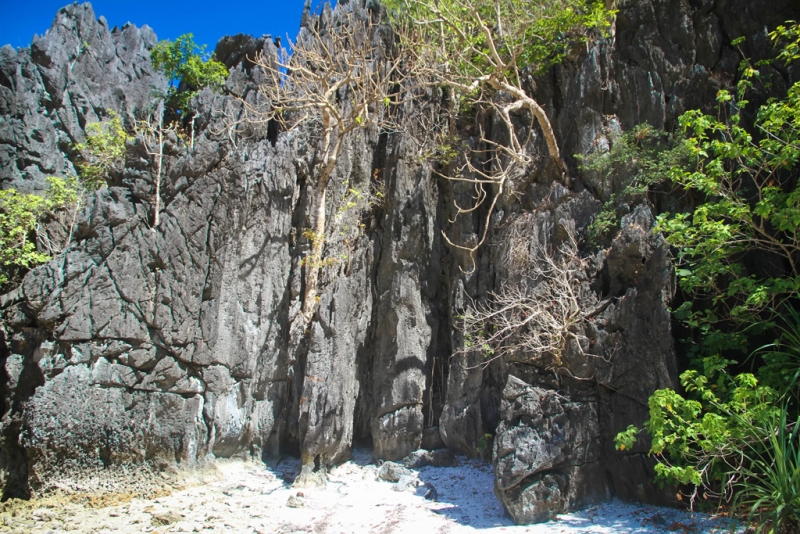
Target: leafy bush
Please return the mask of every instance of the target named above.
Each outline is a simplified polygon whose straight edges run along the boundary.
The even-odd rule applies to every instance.
[[[426,22],[419,30],[425,38],[413,43],[446,54],[441,58],[456,59],[450,66],[452,76],[468,78],[481,77],[495,66],[493,55],[499,56],[506,65],[525,66],[537,73],[542,73],[550,67],[561,63],[573,47],[588,41],[592,30],[606,31],[615,12],[607,10],[604,2],[596,0],[537,0],[533,1],[511,0],[440,0],[392,0],[384,2],[396,21],[406,19],[413,23]],[[483,31],[483,26],[493,26],[498,35],[496,41]],[[508,72],[514,77],[520,73]]]
[[[89,191],[95,191],[106,186],[109,172],[120,170],[124,159],[126,142],[131,138],[123,127],[120,117],[114,112],[110,111],[110,119],[105,121],[97,122],[87,125],[85,142],[76,144],[75,148],[80,153],[81,161],[77,166],[83,187]]]
[[[731,376],[725,367],[732,362],[716,358],[706,358],[703,373],[691,369],[681,374],[681,383],[686,393],[682,395],[670,389],[657,390],[649,399],[650,418],[644,426],[652,438],[650,453],[657,456],[656,478],[667,482],[693,485],[691,504],[699,498],[719,497],[723,502],[732,502],[735,509],[744,508],[750,520],[770,527],[770,532],[780,532],[789,525],[800,526],[800,445],[798,433],[800,419],[792,415],[796,410],[788,397],[789,390],[796,387],[796,381],[785,384],[782,391],[763,384],[750,372]],[[616,436],[617,450],[631,449],[640,434],[639,429],[632,425]],[[800,346],[795,345],[791,350],[800,351]]]
[[[719,112],[717,118],[696,110],[688,112],[678,119],[686,135],[684,144],[693,161],[692,165],[673,168],[670,173],[673,182],[702,200],[691,213],[661,214],[657,226],[677,251],[677,272],[680,288],[693,297],[676,310],[676,316],[703,334],[701,349],[708,355],[723,350],[747,348],[747,335],[771,328],[773,312],[783,310],[783,304],[800,296],[800,186],[797,165],[800,159],[800,83],[792,84],[784,98],[770,100],[757,110],[753,127],[746,127],[742,111],[748,103],[745,97],[759,75],[757,68],[745,61],[737,97],[725,90],[718,93]],[[784,61],[794,61],[800,37],[798,26],[780,27],[770,34],[776,44],[783,43],[777,59]],[[750,261],[757,255],[758,262]]]
[[[613,142],[609,151],[585,156],[575,154],[582,163],[580,167],[582,171],[595,174],[603,186],[610,188],[610,194],[601,211],[593,220],[587,231],[587,240],[594,245],[599,245],[619,227],[620,211],[629,210],[631,204],[645,201],[654,186],[668,181],[671,169],[686,163],[688,154],[680,136],[674,136],[644,123],[623,134]]]
[[[731,320],[743,325],[755,321],[771,309],[779,309],[784,301],[800,295],[800,236],[796,233],[800,222],[800,194],[795,167],[800,154],[800,82],[790,88],[787,98],[774,101],[760,108],[755,122],[761,138],[757,139],[741,124],[741,108],[727,91],[720,91],[718,98],[722,113],[730,109],[733,114],[722,120],[691,110],[680,118],[680,124],[689,135],[684,142],[697,164],[692,167],[672,169],[672,180],[688,191],[696,191],[707,199],[691,213],[662,214],[657,227],[678,250],[678,276],[681,289],[712,303],[712,308],[694,309],[690,300],[680,310],[682,317],[699,326]],[[747,268],[742,258],[755,250],[774,259],[779,276],[765,276]]]
[[[758,373],[761,380],[766,384],[778,390],[786,392],[791,398],[792,405],[796,408],[800,405],[800,314],[791,306],[787,306],[778,323],[776,330],[777,336],[776,340],[756,350],[754,354],[760,359]]]
[[[789,532],[800,527],[800,459],[798,404],[798,384],[800,380],[800,317],[791,306],[800,296],[800,186],[797,166],[800,161],[800,82],[791,86],[784,97],[770,100],[756,111],[752,126],[747,125],[742,111],[760,66],[744,61],[737,96],[723,90],[718,93],[718,116],[690,110],[678,119],[685,135],[681,142],[690,162],[668,168],[669,178],[697,203],[692,212],[660,214],[657,227],[675,249],[679,285],[690,298],[674,312],[676,317],[701,334],[692,369],[680,375],[685,394],[668,389],[656,391],[649,400],[650,418],[644,425],[652,440],[650,452],[657,457],[656,475],[661,480],[693,485],[692,504],[699,497],[717,496],[746,512],[750,520],[758,522],[760,531]],[[757,350],[759,366],[753,374],[729,371],[744,363],[722,357],[746,350],[752,333],[772,333],[777,340]],[[787,62],[799,59],[800,25],[778,28],[769,35],[781,48],[777,59]],[[616,437],[618,450],[630,449],[640,433],[633,425]]]
[[[224,64],[214,59],[205,53],[205,45],[199,46],[194,42],[192,32],[179,36],[174,42],[167,40],[158,42],[150,52],[151,62],[155,68],[165,74],[169,83],[168,91],[164,97],[168,106],[183,116],[188,116],[190,109],[190,102],[197,94],[199,90],[208,87],[215,91],[219,91],[224,85],[228,75],[228,71]]]
[[[738,491],[734,499],[734,508],[745,507],[750,520],[759,522],[758,532],[766,530],[771,533],[796,533],[800,528],[800,434],[800,419],[790,422],[788,418],[788,412],[784,405],[777,420],[764,427],[754,427],[750,429],[752,435],[762,440],[763,446],[749,446],[744,449],[742,454],[746,462],[739,474],[740,478],[736,486]]]
[[[43,251],[49,247],[37,247],[37,230],[42,219],[47,215],[70,206],[77,206],[79,199],[79,185],[74,178],[67,179],[48,177],[49,188],[44,196],[33,194],[23,194],[14,189],[0,190],[0,288],[19,280],[25,271],[50,259],[50,255]]]
[[[125,152],[125,144],[129,138],[118,115],[111,110],[109,120],[88,124],[85,142],[74,144],[81,160],[76,164],[80,178],[73,176],[67,178],[47,177],[48,188],[44,195],[19,193],[16,189],[0,190],[0,287],[7,289],[10,284],[19,282],[26,271],[36,265],[46,262],[64,249],[72,238],[72,232],[83,195],[106,186],[110,172],[121,170]],[[58,220],[65,229],[65,235],[54,239],[40,227],[45,219]]]

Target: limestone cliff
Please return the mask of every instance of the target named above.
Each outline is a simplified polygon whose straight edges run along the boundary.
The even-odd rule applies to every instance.
[[[259,72],[246,58],[258,51],[274,54],[272,39],[237,36],[220,41],[216,56],[231,68],[224,96],[204,90],[197,99],[196,138],[193,149],[176,137],[167,142],[159,225],[153,228],[154,169],[141,139],[128,143],[124,171],[87,201],[67,252],[28,273],[19,292],[5,297],[0,342],[2,417],[2,481],[5,496],[25,496],[61,472],[163,460],[190,466],[208,457],[300,455],[310,470],[345,460],[355,441],[371,442],[376,458],[397,459],[422,446],[444,445],[461,454],[474,455],[487,434],[493,435],[497,495],[517,521],[530,521],[615,494],[628,499],[669,501],[652,481],[650,461],[639,450],[616,452],[611,438],[619,431],[646,418],[646,399],[657,388],[675,386],[677,373],[668,306],[674,291],[669,252],[661,236],[652,234],[653,214],[647,206],[631,206],[609,248],[584,255],[588,266],[581,284],[583,306],[597,311],[582,331],[598,358],[567,350],[568,374],[526,361],[496,361],[484,367],[480,356],[458,354],[464,340],[456,325],[467,299],[481,299],[513,275],[502,260],[503,242],[515,227],[538,244],[558,243],[568,233],[582,234],[615,185],[581,175],[570,157],[571,183],[552,181],[544,165],[529,172],[521,196],[504,199],[494,218],[492,244],[479,251],[477,270],[463,274],[464,258],[448,246],[441,235],[468,236],[478,232],[479,218],[451,221],[453,198],[465,194],[435,175],[408,135],[367,130],[351,134],[330,183],[330,250],[339,260],[324,270],[318,312],[308,328],[300,328],[301,258],[309,243],[298,234],[307,226],[311,129],[277,133],[270,125],[252,125],[234,134],[227,126],[241,114],[242,101],[255,101]],[[756,46],[767,46],[765,29],[799,14],[791,0],[777,0],[770,12],[743,0],[622,0],[611,37],[579,50],[529,88],[545,105],[566,155],[604,150],[618,133],[642,122],[669,129],[683,110],[712,105],[716,90],[734,81],[739,58],[727,43],[743,34]],[[86,3],[62,8],[49,32],[24,49],[0,48],[0,182],[6,187],[40,191],[45,176],[73,174],[76,154],[71,144],[83,140],[86,125],[115,110],[129,123],[148,108],[151,90],[167,82],[152,70],[147,52],[157,40],[150,28],[109,28]],[[349,189],[381,188],[381,201],[348,209]],[[543,511],[537,504],[546,494],[551,504]]]

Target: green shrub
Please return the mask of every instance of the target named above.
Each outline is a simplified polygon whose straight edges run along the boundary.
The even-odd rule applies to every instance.
[[[50,255],[38,246],[37,230],[42,219],[47,215],[70,206],[77,207],[79,200],[79,184],[75,178],[64,179],[55,177],[47,178],[49,187],[45,195],[23,194],[14,189],[0,190],[0,287],[7,289],[8,285],[18,282],[27,270],[50,259]]]
[[[167,77],[169,85],[165,98],[167,106],[183,116],[187,116],[190,111],[190,101],[201,89],[208,87],[215,91],[219,91],[224,85],[228,75],[228,71],[224,64],[208,56],[205,52],[205,45],[199,46],[194,42],[192,32],[179,36],[174,43],[168,40],[160,41],[151,51],[150,55],[153,66]]]
[[[587,231],[587,241],[598,247],[619,228],[620,210],[629,209],[631,204],[647,201],[648,195],[654,186],[668,182],[672,168],[686,163],[688,155],[680,136],[672,136],[645,123],[636,126],[613,141],[610,150],[585,156],[576,154],[582,171],[594,174],[601,182],[600,187],[608,190],[609,196],[602,209],[595,217]]]
[[[130,138],[123,126],[120,118],[114,111],[109,111],[110,119],[89,124],[86,128],[86,140],[82,143],[78,143],[74,146],[79,153],[81,160],[77,165],[83,187],[88,191],[94,191],[106,186],[109,173],[115,170],[121,170],[125,154],[125,144]]]
[[[659,215],[658,228],[677,252],[677,271],[679,285],[690,298],[676,312],[677,317],[702,334],[700,351],[711,354],[724,350],[746,350],[748,338],[773,326],[771,320],[774,311],[782,311],[784,303],[800,298],[800,189],[797,166],[800,158],[800,83],[792,84],[785,97],[772,99],[758,109],[752,127],[744,125],[743,110],[748,103],[745,98],[759,75],[758,68],[744,61],[737,97],[727,91],[720,91],[717,98],[720,109],[715,117],[696,110],[689,111],[678,119],[685,135],[684,144],[691,158],[691,164],[670,169],[671,179],[689,195],[700,200],[692,212]],[[795,61],[800,34],[798,25],[778,28],[770,34],[775,43],[781,46],[777,56],[779,61]],[[762,264],[772,263],[773,269],[755,269],[746,260],[757,255]]]
[[[800,315],[793,306],[786,306],[784,312],[780,317],[776,328],[777,338],[773,342],[761,347],[754,352],[754,356],[757,356],[759,365],[758,372],[760,379],[766,384],[786,394],[796,410],[800,404]]]
[[[699,335],[691,369],[680,375],[684,394],[669,389],[657,390],[649,400],[650,419],[643,425],[652,438],[650,453],[657,457],[656,475],[659,480],[695,486],[691,500],[715,495],[759,525],[759,531],[794,532],[800,525],[800,444],[798,440],[798,384],[800,380],[800,317],[791,306],[800,298],[800,187],[797,166],[800,161],[800,82],[791,86],[784,97],[772,99],[758,109],[752,125],[747,125],[742,111],[760,66],[744,61],[737,96],[720,90],[716,117],[692,109],[678,119],[684,134],[681,144],[688,155],[688,164],[672,166],[668,171],[671,181],[696,203],[692,212],[661,214],[656,229],[663,233],[675,252],[677,280],[688,299],[674,313]],[[785,63],[799,59],[800,26],[779,27],[770,35],[781,47],[777,57]],[[746,351],[753,334],[774,335],[775,341],[758,349],[754,373],[741,373],[743,362],[722,357]],[[633,425],[616,437],[618,450],[630,449],[640,433]],[[757,269],[758,262],[771,264],[769,269]]]
[[[800,418],[790,422],[786,405],[784,405],[777,418],[764,427],[754,427],[750,429],[752,435],[763,440],[760,445],[747,445],[742,452],[744,461],[736,486],[737,491],[733,502],[735,509],[744,508],[750,521],[758,524],[757,532],[782,533],[797,533],[800,529]]]
[[[762,384],[752,373],[741,373],[732,377],[727,371],[727,360],[708,358],[704,372],[691,370],[681,374],[681,383],[687,393],[682,395],[671,389],[658,390],[649,399],[650,419],[645,422],[645,428],[652,438],[650,453],[657,457],[656,480],[693,486],[691,505],[699,499],[719,498],[719,502],[731,502],[735,510],[745,512],[749,520],[772,532],[782,532],[791,525],[800,525],[800,444],[797,439],[800,420],[790,414],[794,411],[784,393]],[[641,431],[632,425],[616,436],[617,450],[631,449]]]

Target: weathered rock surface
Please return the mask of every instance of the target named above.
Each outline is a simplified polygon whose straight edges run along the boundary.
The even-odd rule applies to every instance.
[[[646,418],[646,399],[657,388],[675,386],[676,368],[668,307],[674,288],[666,243],[651,231],[654,216],[647,206],[631,206],[617,235],[598,253],[585,253],[585,277],[579,280],[582,308],[594,311],[579,333],[592,348],[568,346],[560,368],[524,357],[486,364],[480,355],[457,353],[464,345],[457,318],[470,298],[479,301],[517,275],[503,262],[503,243],[513,226],[533,245],[554,246],[571,233],[581,236],[605,200],[622,185],[574,171],[571,184],[555,182],[544,164],[528,170],[520,194],[500,200],[488,246],[479,251],[475,272],[463,274],[464,258],[444,243],[442,230],[455,239],[477,234],[481,213],[450,223],[452,200],[470,194],[436,178],[408,136],[362,130],[348,137],[330,183],[326,255],[337,259],[323,270],[318,312],[307,329],[299,322],[311,179],[313,127],[277,134],[274,124],[229,130],[242,111],[241,98],[255,105],[261,72],[245,59],[257,51],[274,54],[272,39],[238,36],[221,40],[216,54],[231,70],[224,95],[203,91],[196,100],[195,147],[174,136],[167,141],[161,187],[160,223],[154,227],[155,169],[140,139],[128,144],[124,171],[85,203],[71,247],[51,262],[29,272],[19,293],[4,299],[0,346],[2,414],[0,465],[5,496],[22,496],[45,487],[56,472],[143,462],[197,463],[207,457],[301,455],[306,480],[324,480],[325,469],[348,458],[354,440],[371,440],[376,458],[399,461],[425,444],[473,456],[493,437],[497,495],[516,521],[536,521],[608,496],[666,502],[669,494],[653,486],[644,450],[615,452],[612,439],[617,432]],[[656,127],[670,127],[683,109],[712,104],[715,91],[735,78],[737,62],[728,42],[741,34],[763,43],[765,25],[798,15],[791,0],[780,0],[769,14],[743,1],[637,0],[621,2],[613,36],[576,53],[531,88],[552,119],[565,155],[606,149],[618,133],[646,120]],[[147,53],[157,39],[149,28],[109,30],[86,3],[61,9],[51,30],[28,49],[0,48],[0,184],[41,191],[45,176],[74,174],[72,143],[84,139],[84,128],[113,109],[129,122],[151,108],[150,90],[166,82],[153,72]],[[380,202],[350,204],[349,190],[365,191],[381,189]]]
[[[608,497],[603,493],[602,474],[599,463],[600,429],[598,423],[596,403],[582,401],[574,402],[554,391],[531,386],[511,374],[503,393],[501,408],[501,422],[494,440],[493,458],[495,471],[495,493],[516,523],[542,522],[554,518],[556,514]]]
[[[157,41],[155,33],[147,25],[140,29],[130,24],[110,30],[105,18],[96,19],[90,4],[76,4],[64,8],[57,13],[51,29],[44,35],[36,37],[29,48],[15,49],[7,44],[0,49],[0,182],[5,188],[9,183],[26,192],[44,189],[46,176],[74,174],[72,143],[84,141],[84,129],[87,124],[108,116],[108,110],[114,110],[126,117],[132,117],[149,109],[152,102],[150,94],[154,89],[163,90],[166,86],[166,78],[154,72],[149,59],[149,50]]]

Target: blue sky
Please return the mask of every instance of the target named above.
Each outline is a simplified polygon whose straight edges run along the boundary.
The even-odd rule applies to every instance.
[[[299,29],[303,0],[228,0],[218,1],[200,0],[186,1],[164,0],[95,0],[91,2],[96,16],[104,15],[110,26],[121,26],[129,21],[140,27],[146,24],[153,28],[159,39],[173,39],[185,33],[193,33],[198,44],[208,44],[208,51],[212,51],[218,40],[224,35],[242,33],[255,35],[270,34],[283,37],[284,43],[287,35],[293,40]],[[9,44],[16,47],[29,46],[34,34],[44,34],[51,24],[58,9],[69,4],[69,0],[0,0],[0,45]],[[323,0],[313,0],[313,7],[323,4]]]

